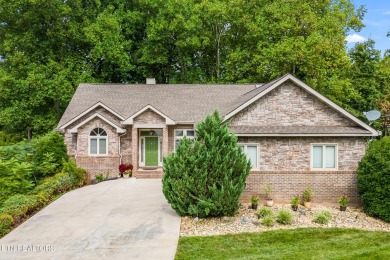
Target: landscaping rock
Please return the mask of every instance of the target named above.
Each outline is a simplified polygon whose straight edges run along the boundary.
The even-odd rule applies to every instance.
[[[301,207],[296,211],[291,211],[294,217],[294,222],[290,225],[282,225],[277,223],[272,227],[266,227],[261,224],[261,219],[259,220],[255,214],[256,211],[252,209],[245,203],[240,209],[236,216],[232,217],[228,217],[199,219],[198,223],[191,217],[182,217],[180,236],[196,236],[200,235],[205,236],[246,232],[257,232],[270,230],[285,229],[312,227],[325,227],[354,228],[367,230],[386,231],[390,232],[390,224],[368,216],[359,208],[348,207],[346,212],[341,212],[338,207],[312,206],[310,210],[305,210],[306,216],[299,211],[305,207]],[[322,210],[326,210],[330,212],[332,217],[329,223],[324,225],[313,223],[312,221],[316,214]],[[284,209],[291,210],[291,205],[287,204],[275,204],[271,207],[275,213],[279,210]],[[242,216],[246,216],[246,224],[242,223]]]

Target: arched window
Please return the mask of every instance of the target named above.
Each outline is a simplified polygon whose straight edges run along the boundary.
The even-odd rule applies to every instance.
[[[89,154],[94,155],[103,155],[107,154],[107,134],[105,130],[101,128],[95,128],[95,129],[91,131],[89,138]]]

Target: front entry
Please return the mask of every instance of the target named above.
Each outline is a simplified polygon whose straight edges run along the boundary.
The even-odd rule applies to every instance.
[[[145,137],[145,166],[158,166],[158,146],[159,138],[157,137]]]

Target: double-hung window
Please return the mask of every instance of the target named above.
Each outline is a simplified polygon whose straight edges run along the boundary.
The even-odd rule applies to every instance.
[[[189,130],[175,130],[174,133],[174,150],[176,151],[180,143],[180,140],[185,137],[189,138],[190,139],[194,139],[195,137],[195,130],[191,129]]]
[[[337,145],[335,144],[312,144],[311,161],[311,168],[314,169],[337,169],[338,160],[337,159]]]
[[[259,149],[257,144],[238,144],[238,146],[239,146],[250,161],[251,165],[251,168],[254,169],[259,168],[258,159],[259,152],[258,151]]]
[[[92,155],[106,155],[107,153],[107,134],[105,130],[101,128],[95,128],[95,129],[91,131],[89,138],[89,154]]]

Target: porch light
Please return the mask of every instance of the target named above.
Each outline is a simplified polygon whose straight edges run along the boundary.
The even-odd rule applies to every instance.
[[[155,136],[155,131],[154,130],[150,130],[149,133],[149,135],[153,136],[154,134]]]

